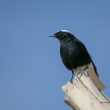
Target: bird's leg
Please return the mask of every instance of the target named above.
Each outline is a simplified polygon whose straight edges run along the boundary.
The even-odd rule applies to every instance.
[[[73,81],[74,71],[72,69],[72,76],[70,80],[71,84]]]

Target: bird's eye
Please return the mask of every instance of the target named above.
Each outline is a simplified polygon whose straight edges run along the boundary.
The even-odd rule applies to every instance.
[[[65,36],[61,36],[60,38],[61,40],[65,38],[67,36],[63,35]]]

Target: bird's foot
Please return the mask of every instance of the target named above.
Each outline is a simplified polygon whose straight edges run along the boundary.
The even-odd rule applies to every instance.
[[[88,69],[88,68],[87,64],[86,67],[78,73],[79,76],[79,73],[81,78],[83,74],[87,77],[89,75],[84,71]]]
[[[83,73],[87,78],[88,74],[87,72],[84,72],[89,68],[86,64],[86,66],[83,70]]]
[[[88,75],[84,70],[83,73],[87,78],[88,76]]]
[[[89,68],[86,64],[86,67],[82,70],[84,71],[88,69]]]

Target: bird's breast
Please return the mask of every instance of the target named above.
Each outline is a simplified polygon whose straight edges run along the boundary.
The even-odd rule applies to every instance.
[[[75,54],[75,50],[76,50],[74,46],[68,45],[64,46],[61,46],[60,51],[61,56],[63,63],[67,68],[71,70],[72,68],[76,68],[75,61],[76,55]]]

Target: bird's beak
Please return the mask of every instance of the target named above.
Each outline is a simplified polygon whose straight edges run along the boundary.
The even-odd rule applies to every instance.
[[[52,36],[47,36],[50,37],[57,37],[54,35]]]

